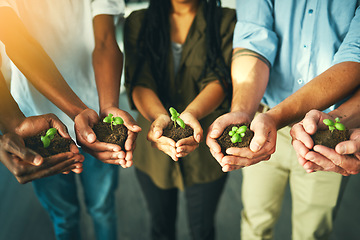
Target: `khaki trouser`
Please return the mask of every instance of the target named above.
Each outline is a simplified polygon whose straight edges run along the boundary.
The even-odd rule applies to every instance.
[[[265,161],[243,169],[242,199],[244,207],[241,220],[241,240],[273,239],[273,228],[279,216],[282,202],[286,185],[289,181],[292,197],[292,235],[294,240],[327,239],[331,233],[332,225],[333,210],[336,205],[341,183],[342,176],[336,173],[324,172],[307,173],[298,162],[295,152],[291,144],[290,127],[286,127],[278,131],[277,144],[276,152],[274,153],[269,161]]]

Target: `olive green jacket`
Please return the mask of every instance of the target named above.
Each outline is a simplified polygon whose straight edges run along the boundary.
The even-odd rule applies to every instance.
[[[212,156],[204,141],[200,143],[199,147],[187,156],[175,162],[167,155],[156,148],[152,148],[151,143],[147,141],[146,137],[151,124],[143,116],[139,115],[137,122],[142,127],[142,131],[138,134],[134,156],[134,163],[136,168],[148,174],[157,186],[164,189],[175,188],[183,189],[186,187],[196,183],[204,183],[213,181],[224,175],[219,164]],[[199,9],[190,29],[186,40],[184,44],[179,69],[177,75],[171,74],[167,78],[169,86],[167,90],[167,98],[163,104],[166,109],[171,106],[181,112],[192,102],[202,89],[209,83],[217,79],[213,73],[209,73],[203,78],[199,80],[201,74],[203,70],[206,59],[206,53],[205,32],[206,22],[204,17],[202,8]],[[136,44],[144,15],[146,10],[140,10],[132,13],[126,20],[124,30],[125,62],[125,84],[132,107],[134,107],[130,91],[131,81],[136,68]],[[224,58],[227,64],[230,64],[232,52],[232,38],[236,20],[235,10],[224,8],[220,31],[222,42],[222,47]],[[146,62],[141,71],[137,81],[132,85],[141,86],[151,89],[159,96],[157,85],[151,73],[149,64]],[[229,111],[229,102],[226,100],[219,108],[199,121],[204,131],[204,137],[206,136],[208,128],[217,117]],[[169,48],[169,73],[173,73],[172,51]]]

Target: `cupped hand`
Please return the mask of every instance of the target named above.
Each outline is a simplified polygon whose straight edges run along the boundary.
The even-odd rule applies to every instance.
[[[222,161],[225,156],[224,155],[221,151],[221,148],[216,139],[220,137],[226,127],[232,124],[241,124],[246,122],[246,123],[250,122],[250,119],[248,115],[242,112],[237,111],[235,112],[231,112],[223,115],[217,118],[210,126],[208,130],[208,133],[206,137],[206,143],[210,149],[210,151],[213,156],[219,163],[223,168],[226,164],[222,164]]]
[[[198,147],[203,138],[203,131],[199,122],[191,113],[187,112],[183,112],[180,116],[180,117],[184,122],[184,123],[188,125],[193,129],[194,133],[192,136],[182,139],[176,142],[176,157],[180,158],[186,156],[193,151]]]
[[[133,162],[133,152],[135,149],[135,143],[137,136],[138,132],[142,131],[141,130],[141,129],[131,115],[125,111],[118,109],[120,108],[112,107],[108,107],[110,108],[103,109],[100,114],[102,118],[106,116],[110,113],[114,115],[114,117],[121,117],[124,121],[124,125],[127,127],[128,131],[128,136],[125,142],[125,149],[121,149],[121,151],[125,153],[124,154],[120,156],[124,156],[123,158],[119,159],[119,163],[123,168],[127,168],[132,166]]]
[[[50,128],[56,128],[58,132],[63,138],[69,139],[73,142],[70,145],[70,152],[74,155],[68,155],[72,158],[75,157],[81,159],[84,157],[79,154],[79,149],[73,141],[68,133],[66,126],[60,121],[56,115],[52,114],[45,114],[43,115],[27,117],[15,128],[15,133],[19,135],[22,138],[33,136],[41,132]],[[73,172],[78,173],[82,172],[82,167],[78,167],[79,168],[73,169]],[[40,165],[44,159],[34,158],[38,163],[34,165]],[[66,157],[61,159],[66,160]],[[82,164],[77,164],[79,166]]]
[[[120,165],[120,159],[125,159],[125,154],[118,145],[114,144],[106,143],[98,141],[94,132],[92,128],[100,119],[98,115],[94,110],[90,109],[85,109],[75,117],[75,131],[78,144],[87,152],[94,156],[96,158],[105,163]]]
[[[30,149],[26,148],[23,140],[19,135],[12,133],[8,133],[0,137],[0,159],[1,161],[15,177],[19,183],[24,184],[33,180],[65,172],[73,171],[78,173],[82,171],[82,163],[84,159],[82,155],[71,152],[62,153],[49,157],[44,160],[41,156]]]
[[[312,110],[307,113],[302,121],[298,123],[293,126],[290,132],[292,139],[292,144],[297,155],[299,163],[305,170],[309,173],[316,171],[332,171],[340,173],[344,175],[349,175],[346,171],[340,167],[335,165],[334,163],[322,155],[318,152],[313,151],[314,143],[311,137],[317,130],[325,128],[325,125],[322,123],[323,119],[329,118],[332,119],[330,115],[317,110]],[[325,147],[325,151],[320,145],[320,151],[323,150],[327,154],[331,154],[330,152],[334,153],[334,150]]]
[[[150,129],[147,136],[147,140],[151,142],[152,146],[153,147],[158,149],[171,157],[174,161],[178,161],[178,159],[176,149],[176,144],[174,140],[170,138],[163,136],[163,129],[168,125],[171,120],[169,116],[165,114],[162,114],[151,124]]]

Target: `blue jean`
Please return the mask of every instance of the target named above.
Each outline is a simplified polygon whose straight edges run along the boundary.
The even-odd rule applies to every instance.
[[[83,172],[79,175],[84,194],[85,204],[88,212],[92,218],[94,225],[96,236],[98,240],[113,240],[117,239],[116,224],[115,193],[118,183],[118,166],[109,164],[105,164],[81,150],[79,152],[85,156],[85,160],[83,164]],[[79,223],[80,221],[80,206],[78,196],[78,191],[75,177],[77,175],[72,172],[66,175],[60,174],[33,181],[35,192],[44,208],[48,211],[54,226],[55,233],[57,240],[81,239]]]

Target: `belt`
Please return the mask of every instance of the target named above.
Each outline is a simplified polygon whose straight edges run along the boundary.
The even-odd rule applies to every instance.
[[[270,107],[262,103],[260,103],[258,108],[257,112],[262,113],[263,113],[267,112],[270,108]]]

